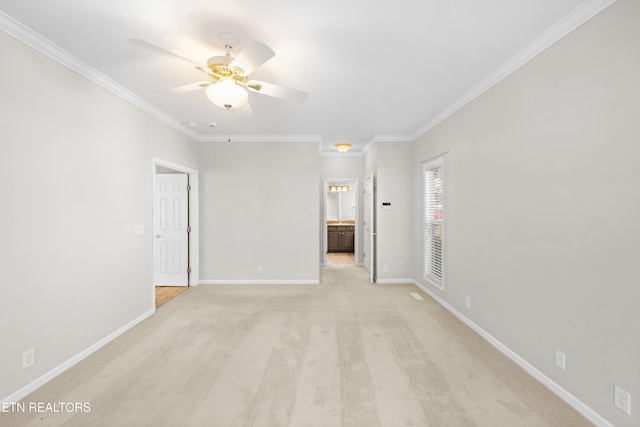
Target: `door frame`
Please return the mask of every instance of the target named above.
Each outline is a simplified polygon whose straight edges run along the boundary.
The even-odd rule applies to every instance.
[[[376,186],[374,173],[365,176],[363,180],[363,207],[365,211],[369,211],[371,224],[369,224],[370,235],[369,242],[369,247],[364,248],[367,252],[364,254],[369,253],[369,269],[370,283],[373,284],[376,282],[376,253],[377,249],[376,242],[377,237],[376,228]],[[366,186],[366,180],[370,178],[371,192],[371,199],[368,205],[365,200]],[[364,235],[365,231],[365,225],[363,219],[363,246],[366,244]]]
[[[350,185],[353,185],[355,194],[355,210],[354,214],[355,218],[354,237],[354,265],[358,266],[360,248],[359,239],[360,221],[359,217],[360,205],[360,198],[358,182],[358,178],[324,178],[323,195],[322,227],[323,233],[322,241],[323,242],[322,265],[327,265],[327,251],[328,247],[327,236],[328,231],[327,224],[327,194],[330,183],[338,182]]]
[[[154,204],[156,189],[156,167],[161,166],[178,172],[187,174],[189,177],[189,186],[192,187],[188,197],[189,203],[189,226],[192,228],[189,236],[189,266],[191,270],[189,277],[189,286],[197,286],[199,283],[199,189],[198,185],[199,181],[197,170],[175,163],[158,158],[152,157],[152,228],[151,237],[153,240],[153,227],[156,211]],[[151,288],[153,295],[154,307],[155,305],[155,284],[153,280],[153,264],[156,256],[155,245],[152,244],[152,279]]]

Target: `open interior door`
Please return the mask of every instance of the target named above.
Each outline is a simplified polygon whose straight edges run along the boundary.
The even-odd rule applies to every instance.
[[[154,286],[188,286],[189,251],[188,218],[188,174],[155,174],[154,209],[153,217],[154,225],[154,237],[153,241],[154,249]]]
[[[364,249],[363,260],[365,269],[370,273],[370,283],[374,283],[375,279],[375,200],[375,186],[374,175],[370,174],[364,178],[364,221],[363,225],[364,233]]]

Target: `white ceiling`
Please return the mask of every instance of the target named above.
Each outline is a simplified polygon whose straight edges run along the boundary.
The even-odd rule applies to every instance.
[[[43,50],[64,50],[90,71],[95,70],[131,93],[136,102],[168,123],[200,141],[243,139],[320,140],[322,152],[335,152],[334,143],[349,142],[357,154],[374,140],[411,140],[566,33],[612,2],[605,0],[398,0],[394,1],[334,0],[312,1],[280,0],[108,0],[0,0],[0,27],[11,33],[28,32],[32,41],[41,38],[52,44]],[[207,79],[202,73],[128,43],[131,38],[139,38],[199,63],[225,52],[215,35],[222,31],[234,32],[241,40],[234,52],[239,52],[252,38],[266,43],[277,55],[254,72],[250,77],[306,91],[310,98],[302,105],[252,93],[249,99],[255,115],[243,117],[210,104],[203,90],[179,95],[160,93],[170,88]],[[203,124],[191,129],[181,124],[216,122],[214,129]]]

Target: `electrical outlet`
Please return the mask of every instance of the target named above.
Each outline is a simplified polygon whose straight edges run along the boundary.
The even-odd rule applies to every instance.
[[[31,366],[35,363],[35,350],[36,349],[32,348],[23,352],[22,361],[22,369],[25,369]]]
[[[389,271],[389,265],[384,265],[383,267],[383,271],[386,273],[390,272]]]
[[[465,305],[467,308],[471,308],[471,298],[468,296],[466,296],[465,299]]]
[[[257,268],[257,272],[261,274],[263,273],[263,267],[262,265],[258,265]]]
[[[566,368],[566,357],[564,353],[558,350],[556,350],[556,365],[563,370],[567,369]]]
[[[631,414],[630,407],[630,395],[628,392],[616,385],[614,389],[614,402],[615,406],[623,411],[629,415]]]

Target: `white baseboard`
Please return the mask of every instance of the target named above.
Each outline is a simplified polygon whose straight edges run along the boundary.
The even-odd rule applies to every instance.
[[[386,279],[376,281],[380,284],[412,283],[426,293],[442,306],[472,329],[502,353],[518,365],[593,423],[599,427],[615,427],[613,425],[561,386],[552,380],[520,356],[446,302],[425,286],[412,279]],[[17,402],[51,380],[104,346],[154,313],[156,309],[150,309],[130,322],[38,378],[0,401],[0,404]],[[199,284],[304,284],[319,284],[319,280],[201,280]]]
[[[294,279],[278,280],[256,280],[241,279],[237,280],[200,280],[199,284],[208,285],[316,285],[320,283],[319,279],[302,279],[298,280]]]
[[[0,406],[5,403],[15,403],[45,384],[101,348],[151,315],[156,311],[154,307],[118,329],[107,336],[41,376],[0,401]]]
[[[376,284],[413,284],[416,282],[412,279],[376,279]]]
[[[565,389],[551,379],[520,356],[483,329],[469,319],[446,302],[425,286],[414,280],[410,281],[426,293],[442,306],[472,329],[502,353],[517,364],[533,377],[548,388],[559,397],[588,419],[598,427],[616,427]]]

